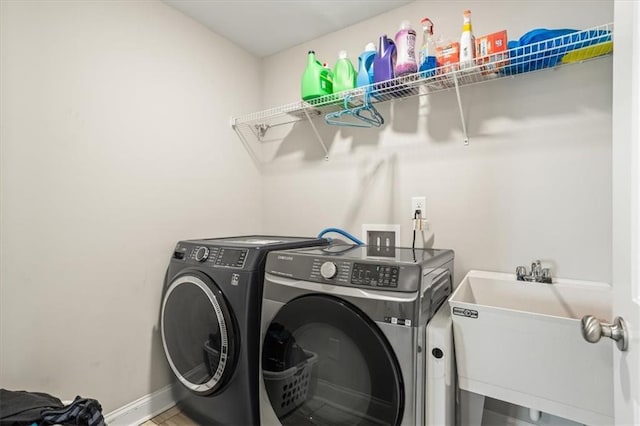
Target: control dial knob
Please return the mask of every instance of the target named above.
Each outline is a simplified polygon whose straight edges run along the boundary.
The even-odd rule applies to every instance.
[[[325,262],[321,265],[320,272],[321,276],[326,279],[330,279],[335,277],[337,274],[337,268],[334,262]]]
[[[196,261],[200,262],[204,262],[209,256],[209,249],[206,247],[200,247],[196,252],[195,257]]]

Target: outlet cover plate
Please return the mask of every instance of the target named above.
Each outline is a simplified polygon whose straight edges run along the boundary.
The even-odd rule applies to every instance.
[[[394,224],[363,224],[362,227],[363,239],[367,245],[366,250],[367,256],[371,257],[390,258],[396,258],[397,254],[396,246],[400,246],[400,225]],[[376,241],[376,233],[381,236],[380,245],[377,245],[378,241]],[[372,239],[375,239],[370,243],[368,241]]]
[[[411,198],[411,218],[413,219],[414,212],[419,209],[421,212],[421,219],[426,219],[426,197],[422,196],[416,196]]]
[[[362,224],[362,239],[366,244],[370,246],[377,245],[377,241],[369,241],[370,234],[375,232],[386,233],[392,233],[391,240],[389,243],[390,246],[400,246],[400,224]],[[380,246],[387,246],[386,241],[382,240],[384,241],[380,241]]]

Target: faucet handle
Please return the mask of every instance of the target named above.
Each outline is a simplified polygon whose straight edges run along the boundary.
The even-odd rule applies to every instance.
[[[519,280],[523,277],[527,275],[527,273],[526,266],[517,266],[516,269],[516,275]]]

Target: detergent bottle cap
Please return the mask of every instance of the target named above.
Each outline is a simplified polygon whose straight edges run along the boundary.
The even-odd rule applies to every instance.
[[[364,51],[376,51],[376,47],[374,43],[373,42],[369,42],[365,47]]]
[[[411,29],[411,25],[410,21],[406,20],[401,21],[400,30],[404,30]]]
[[[463,16],[464,14],[463,23],[463,32],[471,32],[472,30],[470,15],[471,17],[471,11],[469,10],[465,10]]]
[[[347,59],[347,52],[346,50],[343,50],[339,51],[339,59]]]

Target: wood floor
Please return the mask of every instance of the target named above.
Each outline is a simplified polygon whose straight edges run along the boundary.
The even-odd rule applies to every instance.
[[[170,409],[143,423],[139,426],[198,426],[198,424],[192,420],[183,413],[175,406]]]

